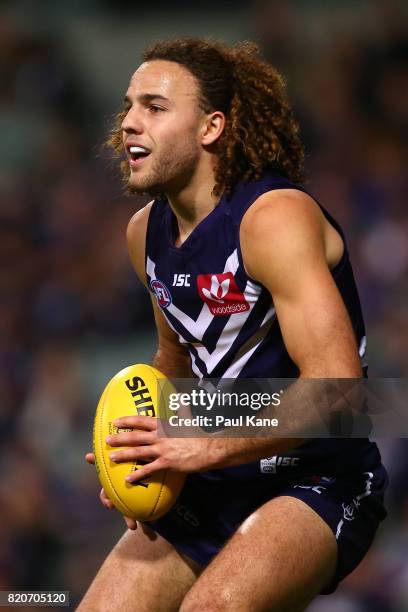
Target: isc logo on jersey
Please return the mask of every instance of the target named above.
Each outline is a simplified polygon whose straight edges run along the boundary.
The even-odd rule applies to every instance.
[[[231,272],[216,274],[202,274],[197,276],[197,287],[201,298],[208,306],[212,314],[216,316],[226,316],[247,311],[250,307],[243,294],[239,289]]]
[[[278,467],[296,467],[299,463],[299,457],[292,457],[276,456],[278,455],[267,458],[261,459],[260,462],[260,471],[263,473],[271,473],[276,474]]]

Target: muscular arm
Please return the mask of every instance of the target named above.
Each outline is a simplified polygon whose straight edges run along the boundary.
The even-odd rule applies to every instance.
[[[300,370],[301,377],[312,378],[337,378],[360,377],[362,373],[355,336],[347,311],[330,271],[328,262],[330,247],[327,243],[330,228],[317,205],[305,194],[290,190],[265,194],[250,208],[243,220],[241,228],[241,244],[244,262],[248,274],[263,284],[271,293],[284,342],[289,354]]]
[[[157,350],[152,362],[152,365],[170,377],[179,378],[187,378],[192,376],[190,363],[190,358],[188,352],[179,342],[178,336],[169,326],[159,308],[153,296],[151,296],[152,304],[158,337],[158,345]],[[138,277],[147,289],[147,282],[145,268],[145,253],[146,233],[149,214],[152,203],[149,203],[142,209],[133,215],[128,225],[127,232],[127,242],[130,259]]]

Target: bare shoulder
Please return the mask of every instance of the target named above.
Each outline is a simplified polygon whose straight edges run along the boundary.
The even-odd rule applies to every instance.
[[[132,264],[140,280],[146,285],[145,262],[145,253],[146,235],[149,216],[153,201],[151,201],[132,216],[128,224],[126,235],[129,254]]]
[[[285,228],[288,232],[295,231],[300,227],[310,226],[315,229],[319,227],[323,228],[325,220],[323,213],[317,203],[307,194],[295,189],[279,189],[262,194],[252,205],[244,215],[241,226],[243,232],[266,231],[271,229],[271,227],[277,230]]]
[[[336,230],[327,220],[319,206],[308,194],[294,189],[273,190],[264,194],[257,199],[244,215],[240,230],[240,241],[246,269],[251,277],[257,278],[253,268],[258,268],[262,261],[270,267],[274,263],[281,268],[286,263],[293,265],[300,265],[307,260],[322,260],[332,269],[341,258],[344,247],[342,239]]]
[[[146,233],[148,221],[149,216],[153,201],[151,201],[133,215],[129,221],[127,228],[127,238],[128,242],[133,243],[133,241],[140,242],[141,239],[145,240]]]

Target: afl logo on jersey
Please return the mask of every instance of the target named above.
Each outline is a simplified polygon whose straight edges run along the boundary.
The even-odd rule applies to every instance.
[[[227,272],[218,274],[203,274],[197,276],[197,285],[200,296],[207,304],[212,314],[216,316],[227,316],[232,314],[244,312],[251,309],[243,294],[238,287],[232,273]]]
[[[158,304],[161,308],[167,308],[172,302],[171,295],[165,284],[161,281],[157,279],[153,279],[150,283],[151,290],[155,293]]]

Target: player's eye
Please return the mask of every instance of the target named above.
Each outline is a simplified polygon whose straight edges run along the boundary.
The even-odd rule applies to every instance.
[[[160,112],[165,110],[164,108],[155,104],[150,104],[149,107],[150,112],[151,112],[154,114],[156,114]]]

